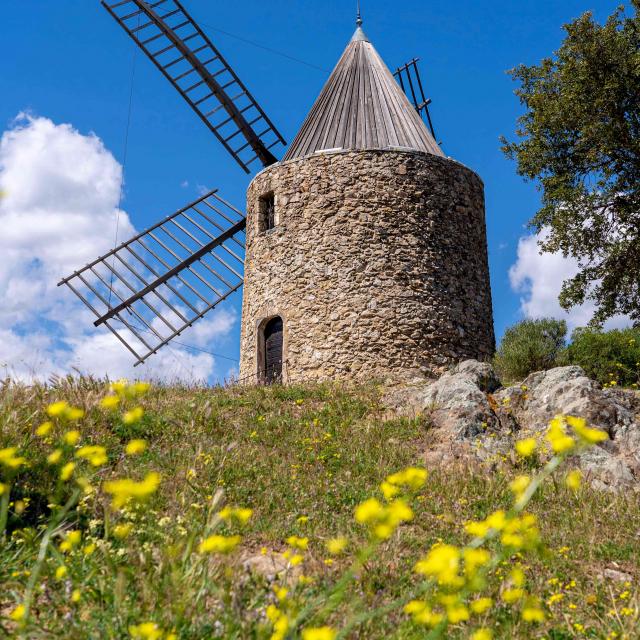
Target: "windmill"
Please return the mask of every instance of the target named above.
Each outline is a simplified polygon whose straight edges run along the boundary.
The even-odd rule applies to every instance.
[[[108,328],[135,359],[135,365],[141,364],[242,287],[246,220],[245,214],[224,199],[217,189],[209,192],[65,278],[58,285],[68,287],[96,315],[95,326]],[[178,0],[101,0],[102,5],[173,86],[246,174],[277,163],[277,148],[286,145],[284,139],[256,100],[217,48]],[[418,75],[419,92],[409,96],[418,113],[425,113],[428,106]],[[396,73],[419,74],[415,59]],[[362,23],[358,12],[358,26]]]

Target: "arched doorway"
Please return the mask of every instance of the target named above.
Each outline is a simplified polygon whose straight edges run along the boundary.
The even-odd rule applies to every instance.
[[[264,379],[265,384],[277,384],[282,382],[283,358],[283,321],[281,317],[277,316],[270,319],[264,326],[264,359],[263,363]]]

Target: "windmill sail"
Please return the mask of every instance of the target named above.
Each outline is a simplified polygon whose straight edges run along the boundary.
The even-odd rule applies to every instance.
[[[245,215],[217,195],[215,189],[62,280],[59,284],[68,286],[96,316],[95,326],[106,326],[136,358],[137,366],[192,325],[243,285]]]
[[[415,58],[397,69],[394,73],[402,89],[414,106],[416,110],[421,117],[426,118],[430,131],[434,139],[437,140],[429,109],[432,99],[426,98],[418,66],[419,58]]]
[[[264,167],[277,162],[270,149],[279,144],[286,144],[282,136],[221,54],[184,8],[178,0],[157,0],[152,2],[141,0],[102,0],[102,4],[135,42],[161,71],[245,171],[250,172],[249,165],[258,159]]]

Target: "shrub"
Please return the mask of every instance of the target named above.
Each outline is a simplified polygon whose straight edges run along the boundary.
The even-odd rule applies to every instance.
[[[567,328],[565,321],[547,318],[532,320],[524,320],[510,327],[506,330],[496,354],[494,363],[503,382],[508,382],[525,378],[530,373],[551,368],[557,364],[558,357],[564,347]]]
[[[575,364],[581,366],[589,376],[597,380],[605,386],[637,386],[640,381],[640,329],[634,328],[615,330],[605,332],[586,328],[578,328],[572,333],[571,342],[563,355],[563,359],[569,364]]]

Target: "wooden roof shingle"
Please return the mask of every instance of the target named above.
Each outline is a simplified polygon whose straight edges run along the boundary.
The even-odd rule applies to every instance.
[[[403,148],[444,156],[442,151],[383,61],[359,25],[352,39],[325,85],[284,158],[285,161],[305,157],[322,150],[353,150]]]

